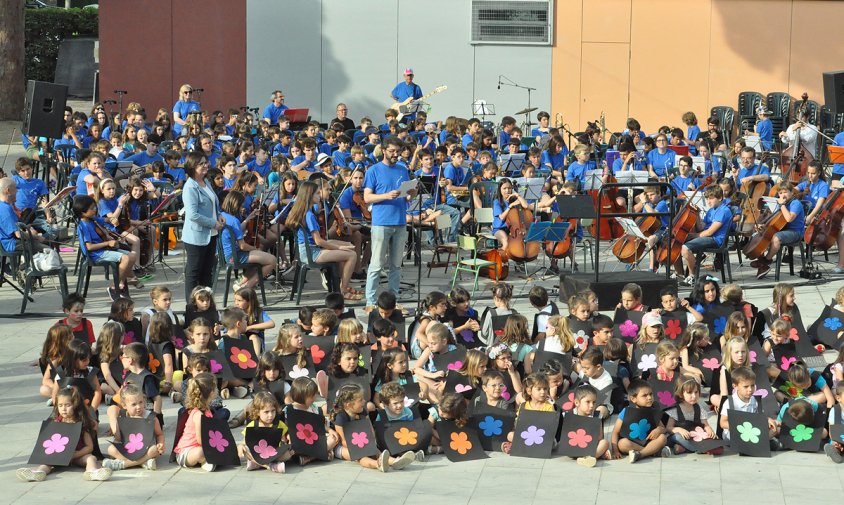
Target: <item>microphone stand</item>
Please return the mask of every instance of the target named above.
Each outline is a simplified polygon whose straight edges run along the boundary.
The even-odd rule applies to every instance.
[[[122,103],[123,95],[128,93],[124,90],[114,90],[114,93],[118,95],[118,114],[122,114],[123,110]],[[123,117],[121,117],[118,126],[118,131],[122,133],[124,129],[123,126]]]
[[[514,87],[526,90],[527,92],[528,100],[527,109],[531,109],[531,92],[536,90],[536,88],[531,87],[518,84],[513,81],[507,77],[503,75],[499,76],[499,86],[502,85]],[[531,126],[529,112],[525,113],[526,119],[526,124]],[[507,81],[501,81],[502,78]]]

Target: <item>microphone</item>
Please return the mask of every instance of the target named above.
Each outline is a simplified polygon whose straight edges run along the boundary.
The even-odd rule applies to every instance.
[[[498,86],[499,91],[501,87],[501,82],[499,77]]]

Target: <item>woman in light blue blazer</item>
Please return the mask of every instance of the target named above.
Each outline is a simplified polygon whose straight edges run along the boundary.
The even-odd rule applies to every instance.
[[[185,212],[182,237],[186,251],[185,284],[185,299],[190,302],[190,294],[196,285],[200,285],[208,287],[212,286],[212,273],[216,258],[216,245],[219,233],[223,228],[225,223],[221,215],[219,200],[210,184],[206,182],[205,177],[210,166],[204,154],[197,152],[192,152],[187,155],[184,167],[187,176],[182,195]]]

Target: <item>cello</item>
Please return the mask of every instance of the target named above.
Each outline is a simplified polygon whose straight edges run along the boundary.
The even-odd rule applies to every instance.
[[[588,191],[594,202],[596,213],[623,213],[627,210],[617,203],[617,188],[613,187],[607,191],[591,190]],[[602,240],[610,240],[619,238],[624,234],[623,229],[614,218],[601,218],[600,237],[598,237],[598,219],[594,220],[590,228],[590,232],[592,236]],[[618,183],[612,174],[608,174],[605,183]]]
[[[676,263],[679,258],[683,245],[687,240],[692,231],[696,229],[697,224],[700,219],[700,211],[693,203],[695,197],[700,190],[708,185],[714,180],[714,176],[708,176],[700,185],[690,197],[685,202],[683,206],[676,216],[672,225],[671,240],[666,236],[660,245],[657,252],[657,260],[658,264],[663,264],[667,261],[672,265]]]
[[[783,230],[788,224],[784,214],[779,210],[773,213],[761,222],[756,224],[762,229],[751,237],[750,241],[746,244],[742,251],[747,258],[754,260],[763,256],[768,248],[774,235],[778,232]],[[791,198],[780,206],[785,209],[795,198]],[[760,206],[765,204],[760,202]]]
[[[524,242],[529,226],[533,221],[533,214],[531,210],[520,205],[512,208],[515,212],[508,213],[506,220],[509,230],[509,237],[507,253],[508,258],[512,259],[519,262],[529,262],[534,260],[539,256],[541,246],[539,241]],[[519,196],[511,195],[509,202],[511,203]]]
[[[614,242],[611,249],[612,252],[620,262],[627,264],[636,263],[645,254],[645,242],[639,238],[629,234],[626,234]],[[647,238],[656,233],[661,228],[661,219],[656,216],[647,215],[636,218],[635,223]]]
[[[825,201],[820,211],[813,221],[807,226],[804,235],[804,239],[805,243],[818,250],[827,251],[836,243],[838,237],[842,231],[842,219],[844,219],[844,190],[839,188],[832,191]]]

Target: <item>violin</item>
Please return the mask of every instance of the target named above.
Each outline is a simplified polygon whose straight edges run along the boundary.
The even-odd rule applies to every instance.
[[[369,208],[364,199],[362,192],[355,191],[352,198],[353,203],[357,206],[364,220],[371,221],[372,217]]]
[[[838,236],[842,233],[842,219],[844,219],[844,190],[839,188],[832,191],[825,201],[816,217],[807,227],[804,233],[804,241],[811,246],[822,251],[826,251],[836,244]]]
[[[742,251],[746,257],[753,260],[762,257],[768,248],[775,233],[783,230],[789,224],[783,212],[779,211],[770,214],[761,222],[757,222],[758,231],[753,235]],[[791,198],[781,205],[780,209],[786,208],[795,198]],[[760,202],[760,208],[765,203]]]
[[[694,198],[701,189],[709,185],[714,180],[714,176],[708,176],[701,184],[684,204],[680,211],[676,215],[672,226],[672,230],[671,234],[672,240],[669,241],[667,235],[662,241],[657,252],[657,260],[660,265],[667,262],[672,265],[676,263],[680,256],[682,246],[687,240],[689,236],[696,228],[697,224],[700,219],[700,210],[693,204]]]
[[[519,205],[511,208],[511,211],[507,215],[506,221],[509,228],[509,237],[507,254],[509,258],[522,262],[527,262],[535,260],[538,256],[540,251],[540,242],[525,242],[525,239],[529,225],[533,222],[533,214],[531,210]],[[512,203],[518,196],[512,195],[510,202]]]

